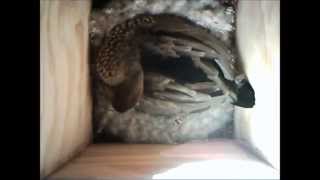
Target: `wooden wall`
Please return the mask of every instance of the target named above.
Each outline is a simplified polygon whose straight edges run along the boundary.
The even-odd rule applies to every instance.
[[[51,173],[85,147],[91,140],[91,102],[89,82],[88,55],[88,21],[91,4],[90,0],[41,0],[40,13],[41,31],[40,35],[41,79],[41,106],[40,110],[41,122],[40,170],[42,178]],[[268,0],[252,1],[240,0],[237,22],[237,33],[239,50],[244,63],[244,67],[251,83],[256,91],[256,107],[252,109],[237,108],[235,113],[236,123],[236,136],[248,142],[259,150],[263,155],[274,167],[279,168],[279,81],[280,76],[279,65],[280,60],[279,31],[280,2],[276,0],[272,1]]]
[[[178,145],[150,144],[92,144],[78,157],[73,160],[64,167],[52,175],[48,180],[102,180],[125,179],[129,180],[154,179],[263,179],[279,179],[279,173],[275,170],[257,160],[254,156],[235,141],[226,139],[216,139],[205,142],[192,142]]]
[[[40,158],[40,173],[42,177],[46,176],[59,166],[67,161],[90,142],[91,134],[91,101],[89,83],[88,54],[88,21],[91,2],[88,0],[79,0],[75,1],[71,0],[41,0],[40,3],[40,47],[40,65],[41,63],[40,78],[41,82],[40,95],[40,118],[41,133]]]
[[[256,148],[263,156],[267,160],[276,168],[279,169],[280,159],[280,83],[280,0],[261,0],[257,1],[239,0],[237,23],[237,36],[238,46],[245,70],[252,85],[255,90],[256,96],[256,106],[252,109],[247,109],[237,108],[235,114],[236,135],[238,138],[248,142]]]

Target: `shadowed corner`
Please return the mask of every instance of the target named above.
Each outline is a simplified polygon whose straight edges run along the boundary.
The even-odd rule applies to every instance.
[[[248,80],[244,79],[241,83],[242,85],[238,88],[236,89],[237,93],[237,100],[234,104],[233,102],[234,105],[246,108],[252,108],[255,104],[255,93],[253,88]]]

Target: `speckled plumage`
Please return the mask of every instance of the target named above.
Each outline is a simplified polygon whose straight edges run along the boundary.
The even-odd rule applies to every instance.
[[[133,61],[138,61],[140,60],[138,55],[139,51],[138,47],[140,43],[132,41],[140,39],[137,38],[139,29],[150,27],[154,22],[153,17],[146,15],[141,15],[134,18],[126,20],[125,22],[119,24],[112,28],[109,34],[106,38],[99,52],[97,59],[97,71],[101,78],[107,85],[114,86],[118,85],[125,80],[128,75],[129,67]],[[134,58],[127,58],[132,56],[133,54]]]
[[[215,0],[201,0],[193,5],[183,4],[185,1],[167,1],[141,0],[127,1],[123,0],[123,6],[116,6],[119,1],[112,1],[107,8],[103,9],[102,17],[95,14],[95,24],[91,26],[92,37],[91,42],[92,47],[100,47],[100,56],[96,64],[100,63],[100,73],[106,76],[105,80],[99,75],[94,84],[94,114],[95,138],[100,137],[102,141],[110,141],[111,135],[131,143],[180,143],[195,140],[205,140],[212,136],[217,137],[226,126],[232,127],[233,113],[233,99],[225,92],[229,89],[224,89],[225,94],[209,96],[208,94],[214,94],[222,88],[218,74],[223,75],[231,80],[235,79],[237,74],[234,69],[233,52],[228,52],[232,47],[230,43],[232,35],[232,14],[225,14],[226,18],[222,18],[220,9]],[[192,68],[201,70],[208,80],[183,83],[177,81],[176,77],[171,77],[161,74],[146,72],[145,69],[150,70],[146,66],[141,67],[141,61],[157,61],[153,56],[145,59],[141,57],[141,44],[164,57],[176,57],[187,56],[191,58],[193,63]],[[135,25],[136,14],[148,12],[147,8],[151,12],[154,22],[145,26]],[[218,72],[216,67],[207,65],[202,58],[215,59],[223,72]],[[175,36],[175,32],[191,36],[191,40]],[[103,41],[101,32],[109,32]],[[186,17],[187,17],[195,24],[185,23]],[[172,13],[176,16],[164,16],[165,13]],[[232,133],[228,133],[223,137],[231,137]],[[156,32],[165,32],[170,33],[163,35]],[[173,61],[186,61],[182,58]],[[202,30],[196,24],[203,25]],[[130,29],[127,22],[132,22]],[[183,73],[191,74],[191,72],[184,71]],[[107,20],[102,24],[101,19]],[[107,56],[103,60],[104,52]],[[111,46],[113,43],[120,46]],[[97,71],[97,66],[92,70]],[[108,72],[113,72],[109,76]],[[212,32],[208,33],[208,29]],[[112,35],[116,35],[113,39]]]
[[[141,14],[129,19],[128,19],[112,28],[109,34],[106,38],[102,47],[98,53],[97,64],[97,72],[106,85],[117,88],[114,92],[118,94],[117,97],[121,97],[121,99],[116,99],[117,106],[113,106],[118,111],[123,112],[129,109],[136,104],[142,94],[143,86],[143,71],[140,62],[140,47],[148,41],[152,41],[152,35],[149,33],[161,33],[187,36],[189,42],[200,43],[208,50],[207,54],[211,54],[215,57],[220,57],[218,62],[224,72],[224,76],[229,80],[233,80],[237,73],[234,67],[234,63],[225,46],[205,29],[199,26],[192,24],[192,22],[185,18],[174,15],[166,14],[151,15],[147,14]],[[188,51],[187,53],[191,54],[192,51]],[[125,92],[125,94],[120,94],[121,92]]]
[[[133,107],[143,94],[143,71],[140,62],[140,47],[139,38],[141,35],[139,31],[143,29],[151,26],[154,24],[154,20],[151,16],[145,15],[140,15],[134,18],[129,19],[124,22],[119,24],[112,28],[104,43],[98,53],[96,68],[98,74],[105,84],[113,88],[113,97],[112,104],[115,109],[120,112],[124,112]]]

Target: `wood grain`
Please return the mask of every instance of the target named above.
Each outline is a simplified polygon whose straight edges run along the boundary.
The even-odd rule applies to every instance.
[[[41,102],[40,113],[41,121],[40,170],[42,178],[51,173],[74,156],[90,142],[91,132],[91,103],[89,83],[88,60],[88,20],[91,2],[89,0],[69,1],[65,0],[55,1],[42,0],[40,4],[41,39],[40,58]],[[278,105],[279,96],[278,92],[279,66],[279,20],[279,1],[247,1],[241,0],[239,6],[239,14],[237,20],[237,37],[240,54],[244,62],[244,67],[249,79],[256,91],[257,106],[251,110],[238,109],[236,126],[238,138],[246,140],[262,151],[265,156],[277,168],[280,154],[277,153],[279,132]],[[222,159],[250,159],[251,155],[245,151],[233,141],[217,141],[212,142],[175,145],[109,144],[91,145],[79,156],[53,174],[49,179],[92,179],[103,178],[116,179],[122,177],[143,177],[150,178],[155,174],[166,171],[187,162]]]
[[[143,144],[95,144],[91,145],[78,157],[73,160],[64,167],[55,173],[49,178],[50,180],[65,179],[109,179],[132,178],[150,178],[154,175],[169,170],[185,163],[211,160],[228,159],[239,160],[255,159],[235,141],[224,139],[218,139],[210,142],[197,142],[179,145]]]
[[[68,160],[89,143],[91,132],[91,101],[89,83],[88,48],[88,20],[91,2],[89,0],[73,1],[62,0],[60,1],[50,1],[44,0],[40,2],[40,47],[40,79],[41,83],[40,92],[40,127],[41,138],[40,153],[40,171],[41,177],[46,176],[60,165]]]

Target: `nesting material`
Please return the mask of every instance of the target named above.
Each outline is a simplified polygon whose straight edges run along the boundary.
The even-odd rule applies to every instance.
[[[91,67],[94,103],[93,121],[95,137],[103,141],[110,141],[112,136],[126,142],[135,143],[181,143],[196,140],[206,140],[212,137],[232,137],[234,101],[238,98],[238,91],[233,91],[224,79],[228,79],[236,84],[246,77],[240,72],[236,62],[237,58],[235,53],[233,40],[235,15],[233,7],[223,6],[218,0],[207,0],[193,1],[179,0],[175,1],[167,0],[137,0],[131,1],[125,0],[109,2],[99,9],[93,9],[90,21]],[[134,107],[123,113],[117,112],[112,106],[110,99],[111,90],[105,86],[103,81],[95,75],[95,62],[97,54],[105,36],[107,36],[113,26],[140,13],[158,14],[169,13],[184,17],[193,22],[195,26],[200,26],[209,30],[213,37],[217,38],[224,48],[216,47],[223,50],[216,52],[201,43],[174,36],[162,35],[156,36],[156,41],[145,42],[141,54],[141,62],[144,73],[144,92],[143,96]],[[213,46],[220,46],[216,42]]]

